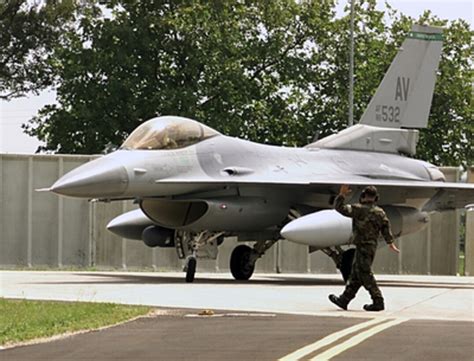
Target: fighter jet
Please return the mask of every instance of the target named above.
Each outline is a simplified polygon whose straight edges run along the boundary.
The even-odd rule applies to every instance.
[[[106,227],[112,232],[125,238],[141,240],[149,247],[175,247],[179,258],[185,260],[186,282],[194,281],[197,258],[217,258],[218,246],[229,236],[237,237],[239,241],[255,241],[252,247],[242,243],[234,249],[230,258],[230,270],[236,280],[248,280],[253,274],[256,262],[272,245],[281,240],[307,245],[309,252],[321,251],[331,257],[346,279],[349,275],[354,252],[349,247],[352,221],[333,210],[334,199],[341,185],[348,184],[353,190],[351,202],[357,201],[361,191],[366,185],[376,185],[380,194],[379,205],[384,208],[391,222],[394,234],[398,237],[421,230],[428,222],[427,212],[460,208],[474,202],[474,185],[445,182],[444,174],[434,165],[414,158],[419,132],[416,128],[426,128],[442,46],[442,30],[438,28],[414,25],[392,63],[358,124],[301,148],[295,148],[265,145],[227,136],[195,120],[174,116],[161,116],[144,122],[130,134],[119,150],[78,167],[62,177],[49,190],[65,196],[93,199],[100,201],[133,200],[139,207],[112,220]]]

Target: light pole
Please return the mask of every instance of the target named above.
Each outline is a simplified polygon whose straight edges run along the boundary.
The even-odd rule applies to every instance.
[[[354,71],[354,0],[349,0],[351,1],[350,12],[350,47],[349,70],[349,101],[348,124],[349,127],[353,125],[353,105],[354,97],[353,93]]]

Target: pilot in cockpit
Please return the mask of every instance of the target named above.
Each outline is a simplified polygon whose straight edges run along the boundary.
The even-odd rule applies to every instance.
[[[123,144],[122,149],[162,150],[183,148],[203,140],[219,134],[219,133],[212,129],[197,122],[188,119],[177,117],[162,117],[152,119],[144,123],[131,134]]]

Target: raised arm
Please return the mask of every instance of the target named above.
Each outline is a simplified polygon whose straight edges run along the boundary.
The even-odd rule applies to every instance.
[[[339,194],[336,198],[335,201],[335,209],[341,214],[347,217],[351,217],[351,219],[354,215],[353,209],[351,205],[346,205],[345,202],[345,196],[351,193],[350,187],[346,185],[342,185],[340,189]]]

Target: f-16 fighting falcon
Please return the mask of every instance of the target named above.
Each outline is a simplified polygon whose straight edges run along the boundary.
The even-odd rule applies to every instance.
[[[334,201],[341,185],[348,184],[353,191],[347,202],[354,203],[367,185],[377,186],[380,196],[380,204],[390,221],[394,237],[416,232],[426,225],[428,212],[460,208],[474,202],[474,185],[448,183],[437,166],[409,157],[415,155],[419,132],[416,128],[426,128],[442,45],[442,29],[415,24],[398,52],[358,124],[300,148],[294,148],[264,145],[224,135],[194,120],[175,116],[162,116],[146,121],[130,134],[119,150],[78,167],[62,177],[49,190],[60,195],[108,201],[131,199],[140,207],[119,216],[108,223],[108,229],[121,237],[140,240],[150,247],[175,247],[179,258],[185,260],[186,282],[194,281],[197,258],[217,258],[218,246],[229,236],[237,236],[239,241],[254,241],[253,247],[243,244],[236,247],[230,256],[230,269],[236,280],[246,280],[251,277],[257,260],[279,240],[307,244],[309,252],[322,251],[333,259],[345,279],[349,278],[354,250],[346,247],[350,241],[353,221],[334,210]]]

